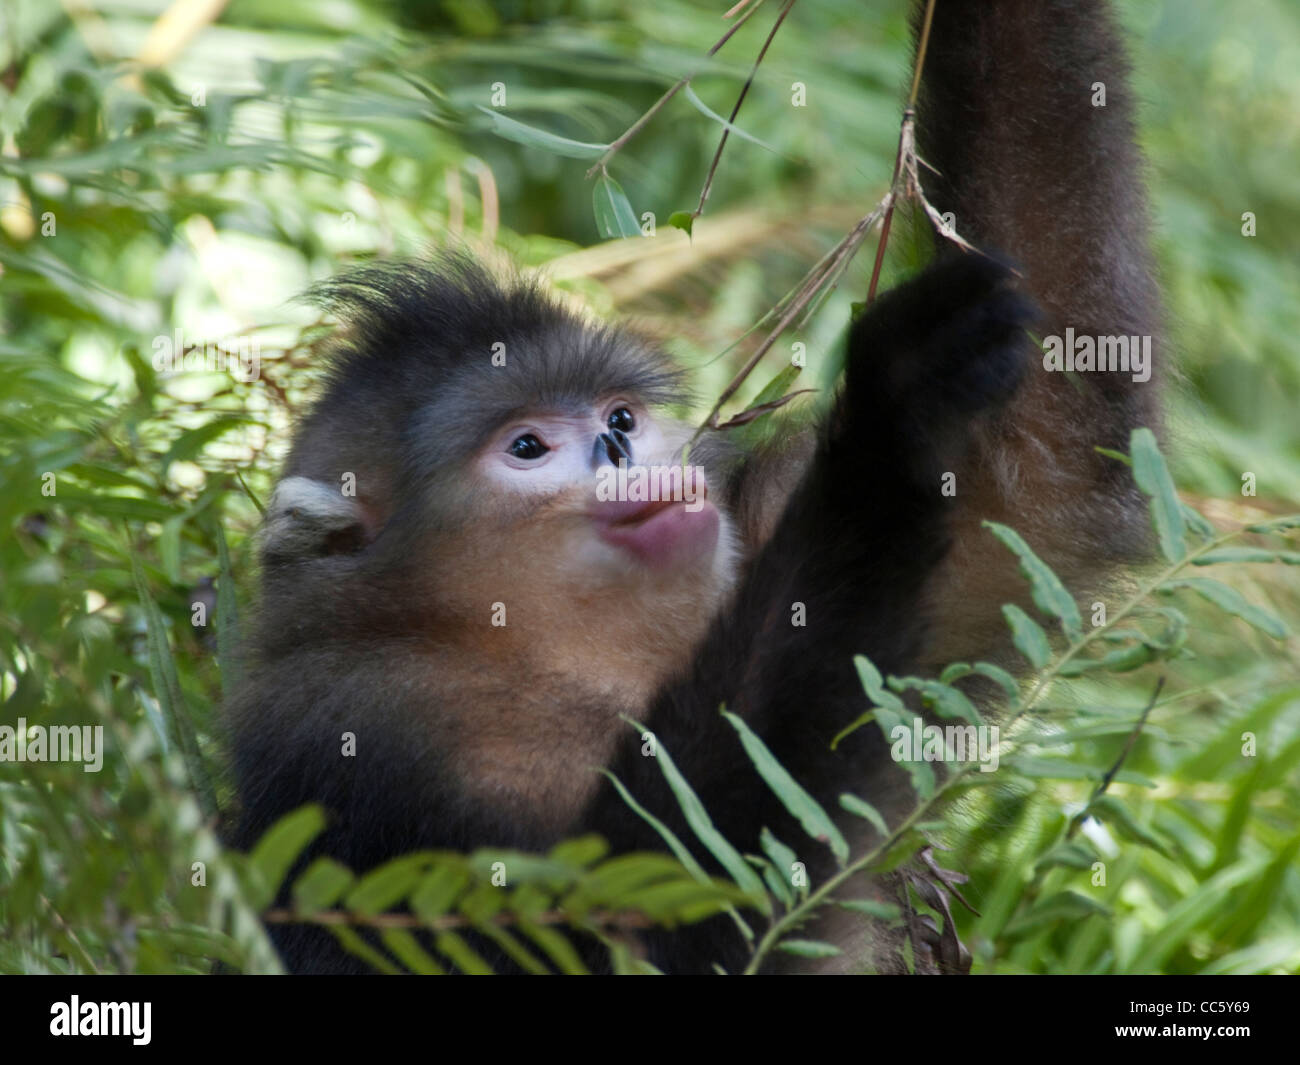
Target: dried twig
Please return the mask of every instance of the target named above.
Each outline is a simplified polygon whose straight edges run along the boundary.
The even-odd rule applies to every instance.
[[[710,166],[696,209],[692,213],[692,218],[698,218],[702,213],[727,141],[739,111],[754,80],[759,66],[762,62],[771,44],[796,0],[786,0],[759,52],[743,87],[728,118],[728,127],[724,129]]]
[[[863,217],[840,243],[809,272],[767,336],[724,390],[696,433],[697,438],[705,429],[718,429],[737,424],[735,417],[722,425],[718,421],[720,409],[739,389],[761,359],[800,312],[821,292],[834,284],[876,222],[883,220],[866,302],[875,298],[895,207],[901,198],[919,204],[941,235],[965,251],[979,253],[977,249],[964,239],[925,197],[919,178],[919,165],[934,170],[917,155],[915,136],[915,110],[936,0],[928,0],[918,44],[908,104],[903,113],[894,168],[889,189],[869,214]]]

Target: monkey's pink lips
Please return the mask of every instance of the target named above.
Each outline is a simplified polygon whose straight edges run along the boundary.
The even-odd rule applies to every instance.
[[[712,549],[717,541],[720,519],[717,508],[705,498],[697,509],[688,511],[686,502],[669,500],[603,502],[594,507],[592,515],[599,527],[599,534],[604,541],[629,552],[649,568],[663,568],[689,561]]]

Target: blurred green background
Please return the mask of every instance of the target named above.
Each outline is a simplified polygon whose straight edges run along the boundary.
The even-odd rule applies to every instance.
[[[350,262],[460,242],[539,268],[594,311],[628,316],[691,365],[702,411],[720,391],[755,338],[734,344],[886,191],[910,57],[904,2],[800,0],[775,39],[738,119],[692,241],[666,220],[696,206],[721,128],[778,8],[768,2],[712,60],[725,3],[274,0],[212,2],[0,0],[0,693],[3,723],[103,723],[111,746],[100,775],[66,764],[0,764],[0,971],[204,971],[213,957],[252,971],[275,966],[215,825],[231,801],[218,708],[237,664],[238,612],[251,606],[258,511],[317,372],[322,325],[297,294]],[[1080,869],[1041,859],[1087,781],[1049,778],[966,804],[966,825],[950,842],[982,917],[957,916],[981,971],[1300,971],[1299,645],[1209,614],[1130,761],[1154,786],[1122,786],[1132,819],[1117,873],[1098,908],[1058,901]],[[1223,527],[1299,509],[1300,455],[1300,11],[1293,3],[1127,0],[1117,5],[1131,41],[1173,351],[1182,376],[1170,395],[1166,450],[1184,496]],[[545,134],[593,145],[612,142],[680,76],[698,75],[608,166],[638,218],[651,213],[655,236],[603,242],[593,211],[592,159],[557,154]],[[813,385],[830,383],[849,304],[865,293],[873,240],[803,331]],[[254,382],[222,372],[159,372],[154,358],[179,332],[183,345],[242,344],[260,359]],[[1295,567],[1255,568],[1230,579],[1294,627],[1300,613]],[[1131,684],[1073,688],[1067,713],[1140,709],[1152,679],[1139,672]],[[1105,730],[1060,752],[1077,766],[1109,767],[1124,734]],[[915,263],[900,228],[887,261],[886,283]],[[1244,728],[1261,735],[1261,757],[1238,757]],[[807,106],[791,108],[793,83],[806,85]],[[760,369],[740,402],[772,376]]]

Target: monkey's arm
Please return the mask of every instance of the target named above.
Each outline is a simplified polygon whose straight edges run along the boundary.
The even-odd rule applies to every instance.
[[[806,838],[756,774],[733,729],[717,712],[722,704],[745,719],[787,769],[830,810],[844,790],[854,790],[888,808],[884,788],[889,758],[877,729],[860,729],[832,752],[831,738],[867,706],[852,664],[854,653],[866,653],[884,673],[910,670],[924,633],[920,597],[925,580],[947,549],[942,479],[969,447],[972,423],[1007,400],[1022,377],[1032,306],[1014,290],[1005,267],[975,256],[933,266],[917,279],[884,296],[852,329],[846,380],[809,470],[737,595],[705,640],[690,673],[661,693],[646,723],[697,791],[721,832],[742,850],[757,850],[763,826],[794,846]],[[692,837],[655,761],[630,742],[611,766],[636,797],[684,838]],[[659,848],[655,834],[604,784],[584,826],[631,847]],[[706,968],[712,960],[731,961],[712,934],[703,929],[674,933],[663,959],[674,969]],[[814,878],[826,870],[827,849],[809,841],[805,857]]]
[[[1094,452],[1097,446],[1126,450],[1133,426],[1157,427],[1161,314],[1150,254],[1141,160],[1134,138],[1133,101],[1120,33],[1104,0],[942,0],[936,5],[918,108],[917,133],[919,155],[939,173],[921,171],[928,197],[940,212],[952,212],[957,232],[976,246],[1011,256],[1024,276],[1027,291],[1044,310],[1039,336],[1122,337],[1150,337],[1154,374],[1144,383],[1127,372],[1048,372],[1040,356],[1032,361],[1025,385],[999,418],[982,427],[956,481],[958,506],[952,516],[953,550],[927,589],[937,611],[935,636],[925,655],[930,666],[1010,650],[999,606],[1022,587],[1010,555],[995,548],[980,523],[986,518],[1013,525],[1079,595],[1105,575],[1106,563],[1132,559],[1144,550],[1148,529],[1144,506],[1123,466]],[[941,236],[935,238],[940,257],[963,254]]]

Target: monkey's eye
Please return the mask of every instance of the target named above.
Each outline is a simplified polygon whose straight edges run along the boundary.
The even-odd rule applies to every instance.
[[[519,436],[511,444],[508,450],[515,458],[523,460],[534,460],[540,458],[550,450],[532,433]]]
[[[635,420],[631,411],[625,407],[620,407],[613,411],[607,419],[608,429],[629,432],[635,428]]]

